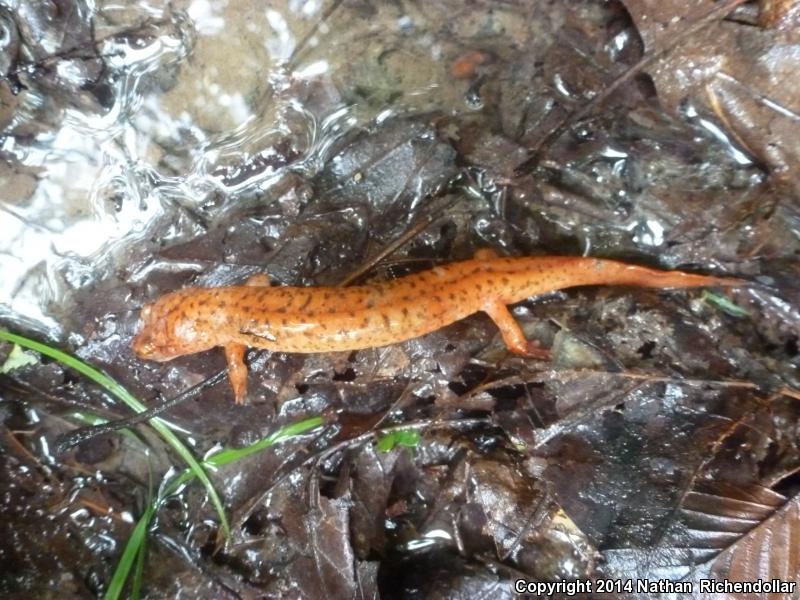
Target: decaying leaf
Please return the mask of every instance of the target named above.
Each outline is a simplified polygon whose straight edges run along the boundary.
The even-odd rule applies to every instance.
[[[787,18],[789,23],[778,30],[731,19],[712,23],[679,45],[647,70],[657,86],[659,98],[670,112],[683,114],[711,136],[726,136],[733,153],[739,152],[741,161],[754,160],[768,167],[777,178],[796,187],[796,175],[791,171],[800,159],[800,98],[793,84],[800,69],[800,30],[790,15],[798,10],[787,6],[782,9],[772,2],[763,2],[762,7],[770,22]],[[702,17],[716,6],[711,0],[699,0],[689,3],[681,1],[625,0],[624,4],[630,13],[645,43],[646,51],[652,52],[669,43],[670,38]]]
[[[788,498],[767,488],[756,485],[717,484],[703,486],[687,495],[682,508],[682,518],[688,529],[688,539],[694,557],[702,566],[701,571],[714,578],[745,582],[778,580],[791,582],[800,580],[800,507],[798,496]]]
[[[7,374],[17,369],[36,364],[38,362],[38,358],[32,353],[24,350],[16,344],[13,344],[11,350],[2,365],[0,365],[0,374]]]

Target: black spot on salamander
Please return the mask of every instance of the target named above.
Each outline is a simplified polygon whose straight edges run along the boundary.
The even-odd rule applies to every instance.
[[[306,309],[311,302],[312,298],[312,297],[311,293],[308,293],[305,300],[302,305],[297,310],[302,311]]]
[[[350,309],[347,313],[348,317],[355,319],[356,315],[355,311],[351,310]]]
[[[401,301],[405,302],[409,302],[412,300],[412,296],[408,295],[405,295],[401,297]]]
[[[402,309],[402,313],[404,317],[408,317],[409,313],[409,311],[407,307],[403,307]]]
[[[501,283],[505,286],[508,286],[510,282],[509,278],[507,276],[503,276],[501,279]]]
[[[476,283],[475,287],[478,292],[482,292],[483,288],[483,285],[480,283]]]
[[[225,309],[227,305],[227,304],[225,300],[219,300],[218,305],[220,309]]]
[[[381,316],[385,327],[388,328],[390,327],[391,323],[389,316],[385,313],[381,313]]]
[[[456,295],[454,292],[450,292],[449,294],[449,298],[451,301],[455,301],[456,297]]]
[[[330,308],[329,306],[328,312],[329,314],[333,314],[336,313],[337,310],[336,307],[332,306]]]
[[[282,314],[287,312],[287,307],[285,306],[280,306],[279,308],[278,306],[275,310],[276,313]]]

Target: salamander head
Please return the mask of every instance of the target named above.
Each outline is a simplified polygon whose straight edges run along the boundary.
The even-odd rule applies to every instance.
[[[144,306],[141,311],[142,328],[134,338],[132,344],[133,351],[141,358],[157,361],[167,361],[177,357],[206,350],[215,345],[209,342],[207,334],[197,327],[196,320],[189,316],[184,308],[187,300],[185,291],[164,295],[154,303]]]

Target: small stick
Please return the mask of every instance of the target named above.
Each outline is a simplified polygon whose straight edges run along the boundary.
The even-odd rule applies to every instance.
[[[156,417],[171,408],[189,399],[214,386],[226,377],[227,369],[223,369],[211,377],[204,380],[173,397],[149,409],[126,418],[111,421],[101,424],[79,428],[61,436],[56,440],[55,452],[60,455],[75,445],[93,437],[133,426]]]
[[[340,287],[345,287],[364,275],[381,261],[414,238],[438,220],[443,217],[443,211],[449,208],[454,204],[454,200],[451,199],[434,208],[430,213],[421,217],[397,238],[389,243],[378,253],[366,261],[366,263],[349,274],[337,285]]]

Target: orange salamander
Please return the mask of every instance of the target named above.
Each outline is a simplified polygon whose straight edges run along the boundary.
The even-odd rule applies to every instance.
[[[354,350],[383,346],[421,336],[480,311],[485,311],[498,327],[506,346],[517,354],[542,357],[542,350],[534,343],[528,342],[506,306],[532,296],[575,286],[609,284],[659,288],[744,285],[742,280],[692,274],[678,271],[661,271],[610,260],[581,257],[537,257],[501,258],[489,250],[482,250],[471,260],[453,263],[388,281],[351,287],[270,287],[266,276],[252,277],[246,285],[214,288],[189,288],[169,293],[142,309],[143,328],[133,340],[133,349],[140,358],[162,361],[223,346],[237,404],[244,403],[248,372],[243,359],[247,346],[282,352],[307,353]]]

